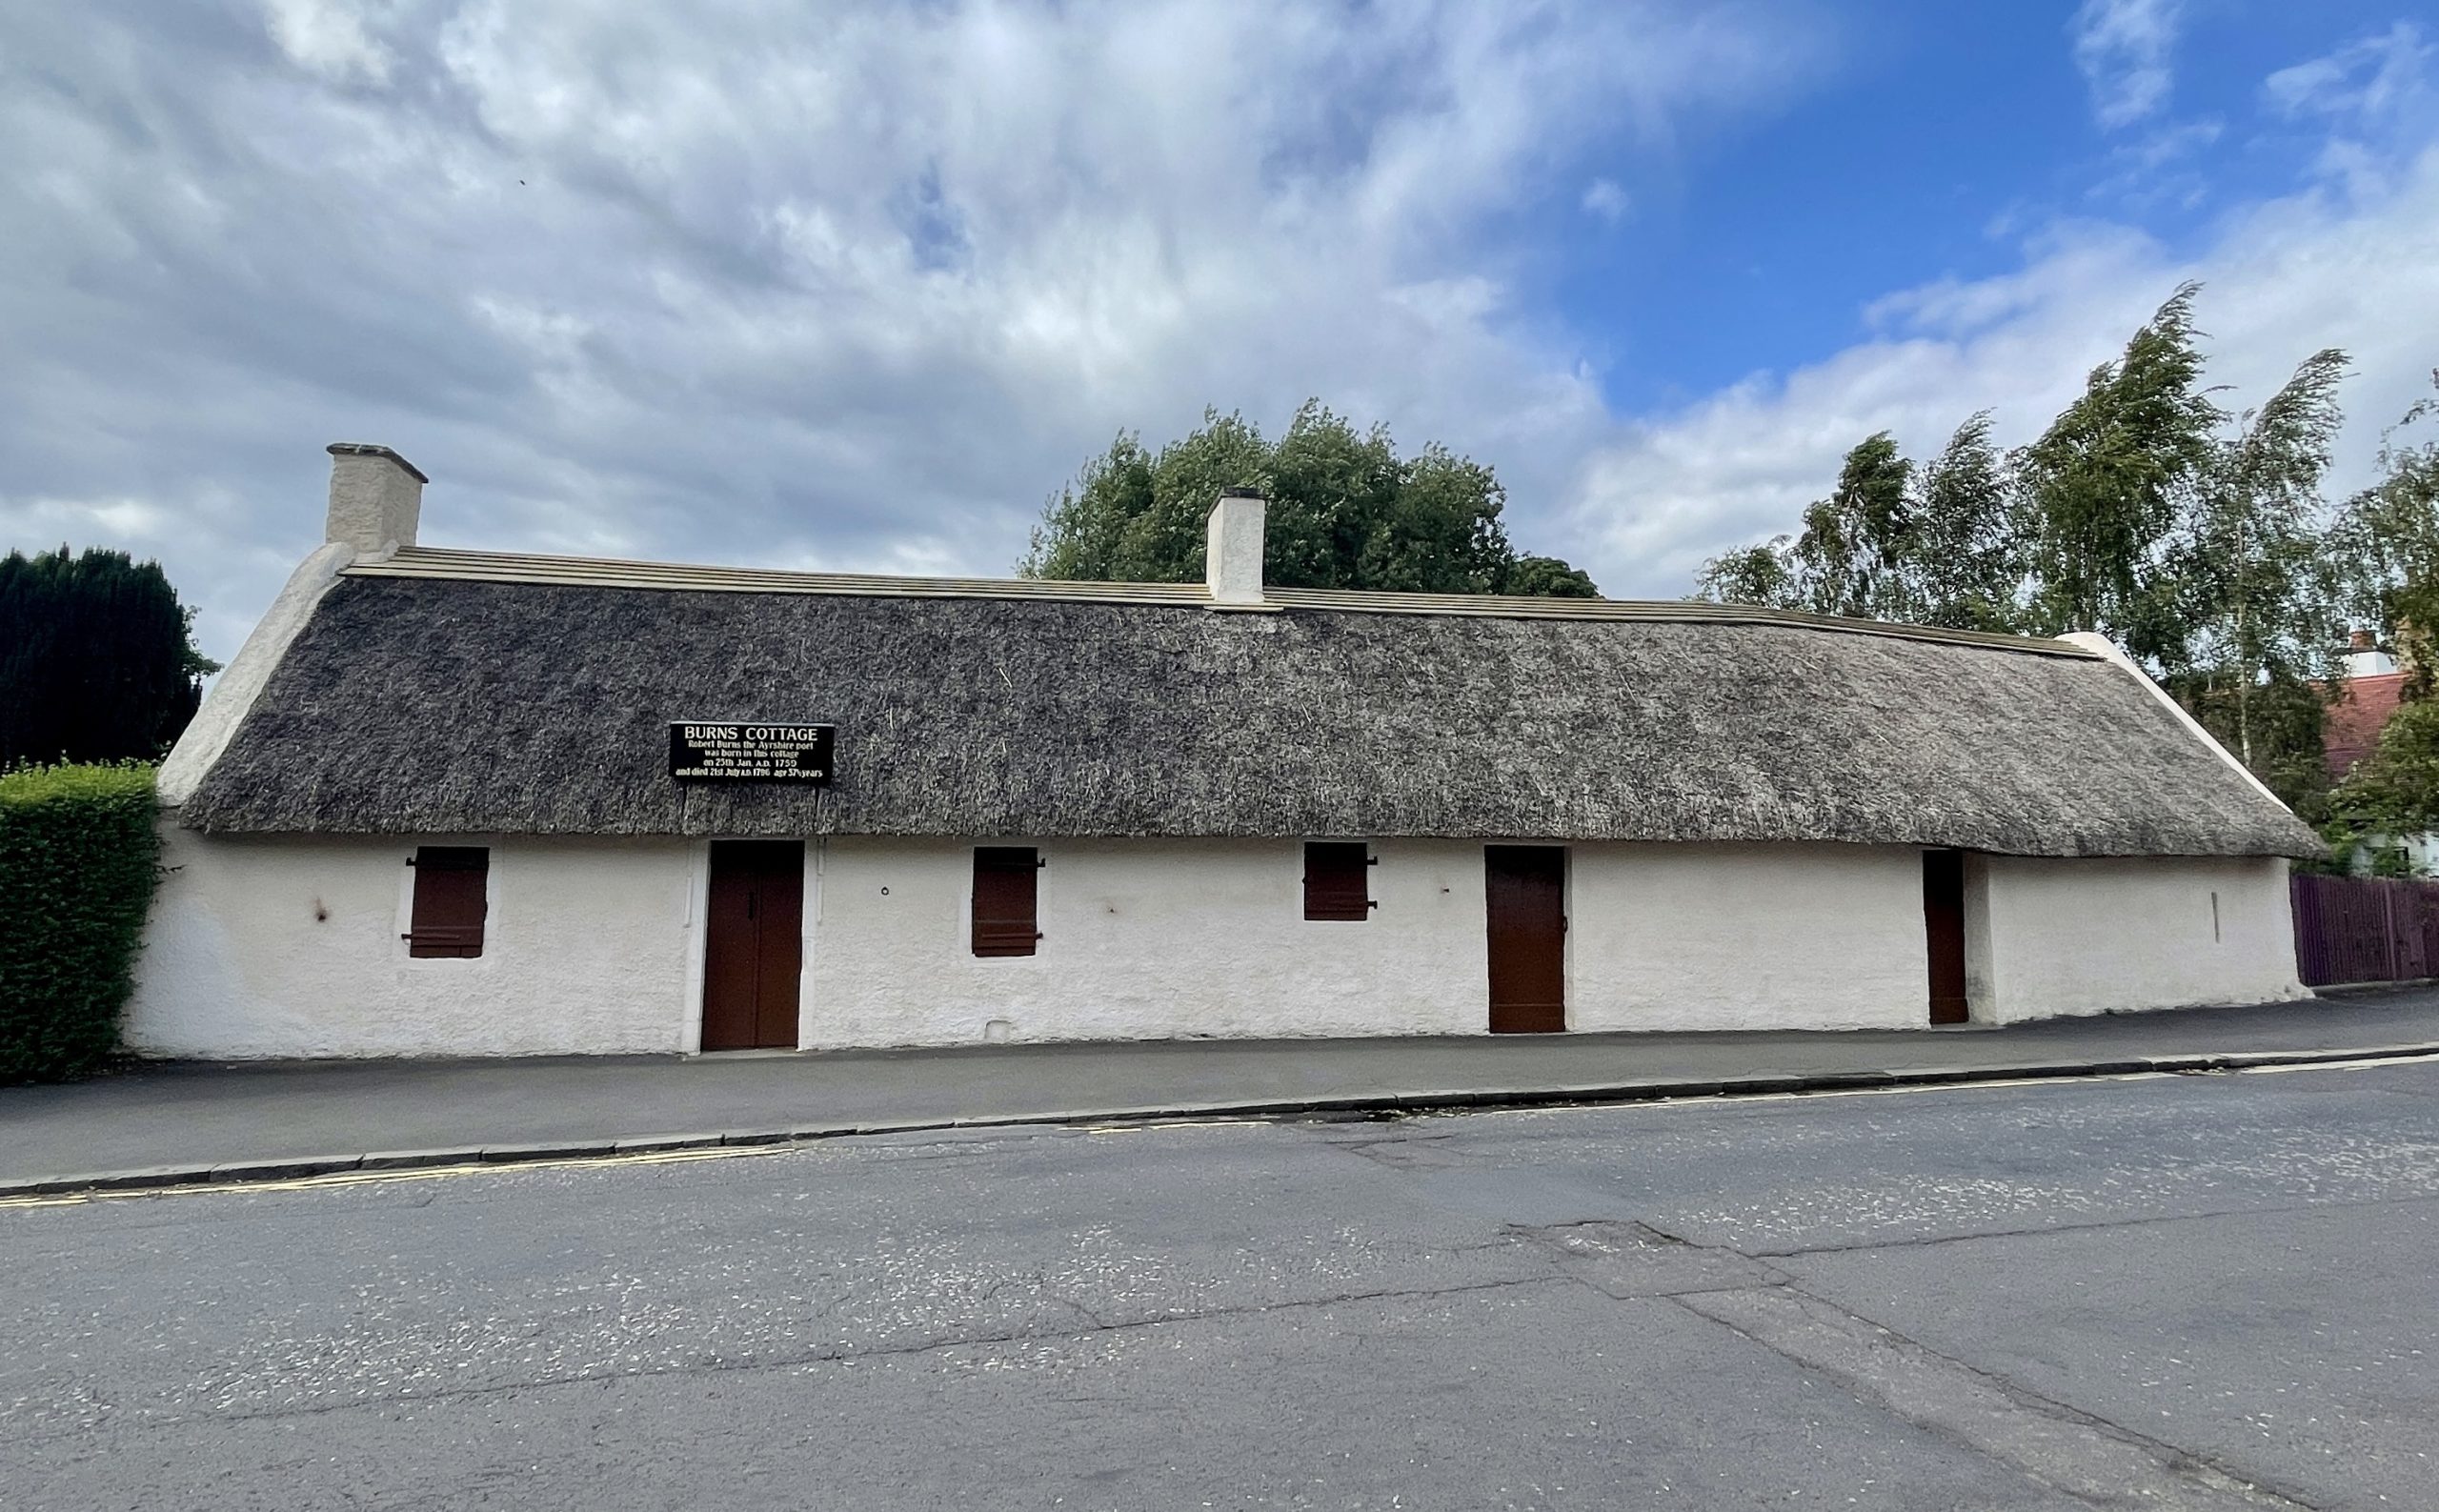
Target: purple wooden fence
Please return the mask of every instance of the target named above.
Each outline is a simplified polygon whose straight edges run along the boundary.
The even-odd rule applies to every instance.
[[[2299,975],[2306,985],[2421,978],[2439,974],[2439,882],[2297,874],[2289,881]]]

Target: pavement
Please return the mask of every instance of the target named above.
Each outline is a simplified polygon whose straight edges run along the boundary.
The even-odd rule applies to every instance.
[[[1539,1102],[1590,1102],[1804,1091],[1907,1083],[2172,1070],[2439,1050],[2439,985],[2335,993],[2305,1002],[2103,1016],[2014,1025],[1856,1032],[1644,1034],[1096,1043],[737,1056],[145,1064],[79,1084],[0,1089],[0,1194],[271,1179],[354,1169],[568,1159],[646,1149],[775,1142],[943,1128],[1253,1114],[1357,1114]]]
[[[2439,1062],[2402,1059],[2239,1072],[1463,1112],[1396,1119],[1238,1119],[938,1131],[529,1165],[355,1172],[289,1182],[0,1200],[0,1505],[111,1512],[164,1508],[639,1509],[1294,1509],[1959,1512],[2288,1512],[2432,1507],[2439,1362]]]

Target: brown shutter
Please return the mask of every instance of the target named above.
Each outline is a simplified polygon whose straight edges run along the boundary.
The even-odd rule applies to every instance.
[[[409,940],[411,957],[472,958],[482,955],[487,906],[488,848],[483,847],[420,846],[412,861],[415,874]]]
[[[1039,860],[1035,847],[983,846],[975,849],[972,921],[972,950],[977,957],[1033,956],[1039,937],[1037,910]]]
[[[1362,842],[1316,842],[1305,844],[1304,919],[1313,920],[1360,921],[1367,918],[1373,904],[1369,897],[1368,846]]]

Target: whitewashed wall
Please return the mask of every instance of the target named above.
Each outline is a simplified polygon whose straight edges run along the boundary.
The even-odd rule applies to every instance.
[[[1483,1033],[1487,1019],[1482,846],[1472,841],[1373,841],[1375,915],[1361,924],[1301,918],[1301,845],[1286,841],[1042,841],[1039,952],[1032,958],[976,958],[970,952],[971,845],[961,841],[845,837],[809,847],[799,1043],[809,1048],[1061,1039]],[[206,1058],[686,1052],[698,1043],[704,843],[513,837],[493,844],[486,951],[477,960],[414,960],[406,955],[413,840],[201,837],[173,828],[126,1032],[139,1052]],[[1906,1027],[1927,1018],[1920,853],[1911,849],[1797,845],[1582,844],[1571,848],[1567,995],[1573,1030]],[[2042,860],[1973,857],[1967,866],[1967,962],[1973,1017],[1979,1020],[2308,996],[2295,980],[2283,861],[2270,860]]]
[[[675,1052],[691,1017],[686,986],[692,847],[680,841],[514,839],[493,847],[485,952],[478,959],[413,959],[406,954],[414,841],[201,837],[165,825],[167,875],[155,899],[125,1031],[131,1047],[146,1054],[215,1058]]]
[[[1975,1018],[1998,1022],[2109,1011],[2308,998],[2296,973],[2286,860],[2269,857],[2070,859],[1991,857],[1974,858],[1968,869],[1968,988]]]
[[[1572,848],[1569,1028],[1580,1030],[1646,1030],[1911,1027],[1927,1018],[1927,950],[1924,919],[1921,853],[1912,849],[1794,844],[1698,845],[1591,844]]]
[[[1038,907],[1042,937],[1033,958],[977,958],[970,952],[971,846],[962,842],[840,837],[823,846],[801,1043],[810,1046],[963,1043],[992,1038],[1024,1039],[1462,1033],[1485,1029],[1487,986],[1482,846],[1458,841],[1374,841],[1373,918],[1363,922],[1308,922],[1301,917],[1302,848],[1299,841],[1043,841]]]

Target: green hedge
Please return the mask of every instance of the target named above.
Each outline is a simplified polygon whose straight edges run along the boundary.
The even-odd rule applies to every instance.
[[[71,1078],[96,1069],[117,1046],[120,1012],[131,989],[133,962],[157,874],[158,851],[152,768],[131,764],[25,767],[0,775],[0,1084]]]

